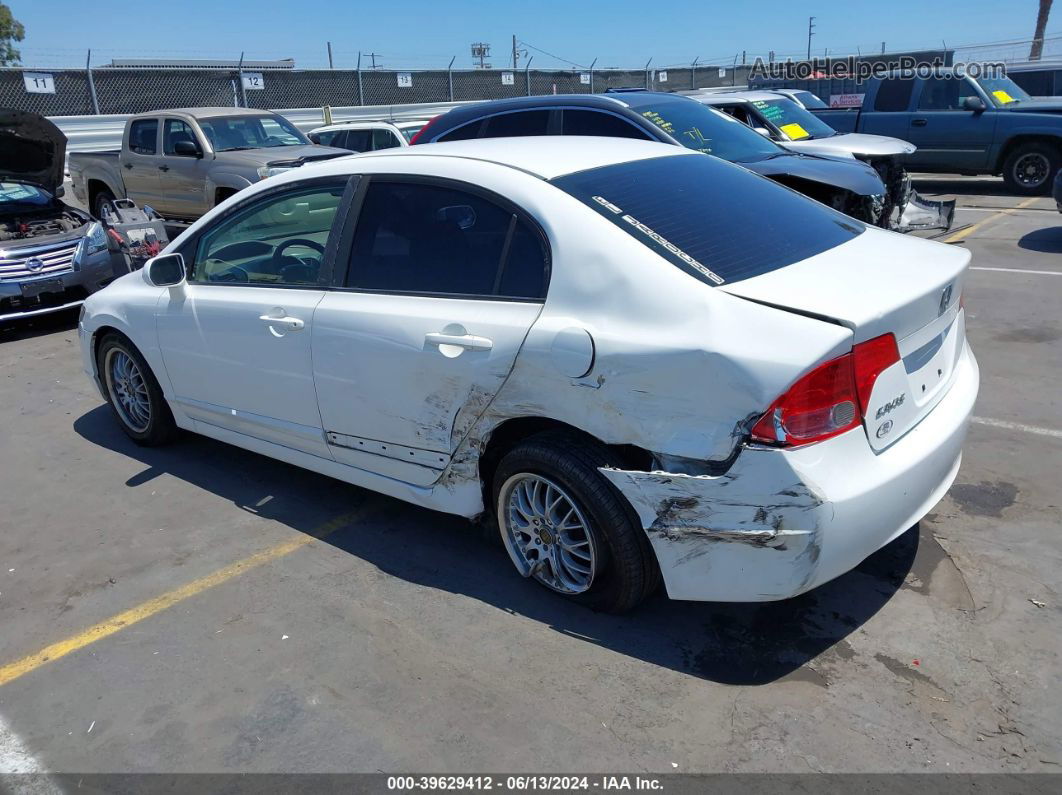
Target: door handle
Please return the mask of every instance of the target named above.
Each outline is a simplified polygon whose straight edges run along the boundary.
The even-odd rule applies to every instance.
[[[272,334],[277,337],[282,336],[274,327],[281,327],[291,331],[297,331],[305,328],[305,322],[301,319],[295,317],[284,315],[271,315],[267,314],[259,317],[259,320],[268,325]]]
[[[170,166],[162,165],[157,168],[161,171],[166,172],[170,170]]]
[[[134,166],[130,163],[126,163],[122,165],[124,166],[124,168],[131,170],[133,167]]]
[[[450,345],[460,347],[469,350],[484,351],[491,350],[493,346],[493,341],[487,338],[471,335],[455,335],[438,332],[425,334],[425,340],[428,344],[435,345]]]
[[[916,118],[911,121],[911,126],[919,127],[923,127],[927,125],[927,119],[923,118]]]

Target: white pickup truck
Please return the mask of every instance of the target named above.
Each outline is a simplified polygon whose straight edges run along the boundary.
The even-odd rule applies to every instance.
[[[219,107],[164,110],[132,116],[126,123],[120,150],[70,153],[69,170],[75,196],[99,218],[105,205],[117,198],[128,198],[173,220],[191,220],[201,216],[226,198],[261,179],[315,161],[350,154],[347,150],[315,145],[283,116],[263,110]]]

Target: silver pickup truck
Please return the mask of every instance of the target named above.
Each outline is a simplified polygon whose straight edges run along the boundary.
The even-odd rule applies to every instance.
[[[69,170],[75,196],[99,218],[105,205],[116,198],[128,198],[143,206],[148,206],[168,219],[191,220],[199,217],[232,194],[268,176],[314,161],[351,154],[345,150],[315,145],[283,116],[263,110],[218,107],[164,110],[132,116],[126,123],[120,150],[101,152],[76,152],[69,155]]]

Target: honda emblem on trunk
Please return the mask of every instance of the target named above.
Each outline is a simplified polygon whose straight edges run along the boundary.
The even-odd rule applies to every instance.
[[[953,285],[949,285],[942,291],[938,311],[938,316],[944,315],[950,305],[953,289]]]

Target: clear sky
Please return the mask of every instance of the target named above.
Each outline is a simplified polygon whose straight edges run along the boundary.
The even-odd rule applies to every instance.
[[[376,62],[386,68],[419,68],[445,66],[456,55],[455,68],[471,66],[470,43],[480,40],[490,44],[496,69],[508,61],[512,33],[528,45],[536,67],[564,67],[568,61],[585,66],[596,58],[598,67],[643,65],[651,57],[655,66],[687,64],[698,56],[702,62],[719,63],[741,52],[798,56],[805,51],[808,15],[817,16],[812,50],[820,55],[827,46],[832,53],[879,51],[883,40],[890,51],[960,45],[1032,38],[1038,0],[856,0],[799,2],[784,0],[722,3],[709,0],[669,0],[660,4],[641,0],[526,0],[522,3],[503,0],[318,0],[277,3],[266,0],[105,0],[5,0],[27,31],[21,48],[24,66],[81,65],[90,46],[97,66],[115,57],[237,58],[243,49],[249,58],[295,58],[297,66],[327,66],[326,41],[331,40],[337,67],[353,67],[359,51],[381,53]],[[984,57],[1003,58],[1002,52],[1021,52],[1020,46],[1004,46],[983,53]],[[1047,29],[1062,34],[1062,2]],[[1062,54],[1062,38],[1044,54]]]

